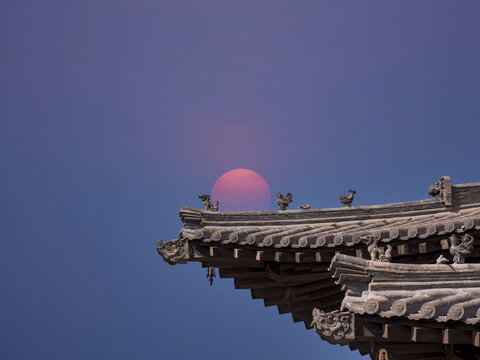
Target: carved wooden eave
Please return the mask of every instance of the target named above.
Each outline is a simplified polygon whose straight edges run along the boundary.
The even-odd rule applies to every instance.
[[[461,264],[409,264],[381,262],[361,259],[341,254],[337,254],[332,261],[330,270],[336,282],[341,285],[346,294],[341,307],[358,314],[376,315],[387,318],[396,317],[418,320],[443,322],[452,321],[468,324],[476,324],[480,322],[480,264],[475,263]]]
[[[263,299],[265,306],[277,306],[279,313],[291,313],[295,322],[302,321],[310,329],[327,321],[315,322],[311,312],[316,309],[331,321],[330,313],[341,311],[351,313],[353,338],[341,340],[330,338],[323,331],[321,337],[329,342],[344,344],[374,357],[373,343],[376,347],[391,343],[393,334],[403,333],[397,351],[403,351],[400,345],[415,342],[410,337],[406,340],[406,331],[417,331],[419,341],[426,328],[449,338],[455,331],[468,329],[470,336],[476,336],[471,328],[476,326],[469,309],[464,320],[455,321],[439,317],[434,319],[417,319],[406,316],[395,316],[382,308],[373,314],[354,310],[353,304],[365,308],[364,304],[353,300],[351,309],[346,306],[351,296],[368,290],[375,272],[368,272],[347,268],[342,273],[335,267],[341,253],[352,259],[349,266],[370,257],[366,246],[361,240],[361,236],[368,235],[377,240],[380,248],[391,246],[392,264],[375,266],[384,269],[397,263],[434,264],[440,254],[450,258],[448,237],[453,234],[470,234],[476,239],[470,262],[479,262],[480,255],[480,183],[451,185],[448,177],[443,177],[430,190],[436,197],[432,199],[385,205],[349,207],[342,208],[252,212],[215,212],[186,207],[181,208],[179,215],[184,225],[177,240],[168,242],[158,241],[157,250],[164,260],[171,264],[193,261],[201,262],[203,267],[217,267],[221,278],[233,278],[237,289],[250,289],[253,299]],[[408,290],[411,297],[421,295],[422,288]],[[436,347],[450,344],[446,342],[435,342]],[[442,265],[440,269],[462,266]],[[332,272],[327,271],[333,258]],[[422,285],[427,287],[430,281],[424,280]],[[347,279],[353,279],[347,288]],[[441,330],[448,330],[445,336]]]
[[[480,357],[480,263],[456,264],[414,264],[392,263],[367,260],[337,253],[331,263],[330,272],[345,293],[340,310],[344,317],[350,319],[351,329],[348,338],[326,336],[324,331],[315,327],[321,338],[333,344],[348,345],[352,348],[371,348],[370,353],[376,353],[383,348],[396,359],[405,351],[416,359],[421,358],[426,349],[429,357],[434,353],[437,358],[449,359],[446,349],[450,348],[453,356],[460,353],[470,354],[463,357],[452,357],[459,359],[476,359]],[[319,310],[313,309],[314,320]],[[332,315],[328,314],[321,314],[325,318]]]

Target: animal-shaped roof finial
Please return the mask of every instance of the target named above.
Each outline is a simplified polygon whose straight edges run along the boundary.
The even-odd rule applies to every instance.
[[[351,204],[354,198],[354,194],[357,192],[355,190],[349,189],[349,195],[345,196],[343,195],[339,195],[339,201],[346,207],[351,207]]]
[[[286,210],[288,206],[292,201],[292,194],[288,192],[287,191],[285,198],[279,191],[277,194],[277,205],[279,206],[279,210]]]
[[[210,200],[210,195],[206,194],[202,194],[198,196],[203,202],[203,204],[206,212],[207,211],[218,211],[219,203],[218,201],[215,202],[215,206]]]

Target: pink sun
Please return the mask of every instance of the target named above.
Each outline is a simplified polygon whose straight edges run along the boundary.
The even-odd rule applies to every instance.
[[[219,200],[219,211],[261,211],[268,210],[270,206],[271,195],[269,186],[263,177],[254,171],[247,169],[235,169],[225,173],[218,178],[215,183],[212,190],[212,201]]]

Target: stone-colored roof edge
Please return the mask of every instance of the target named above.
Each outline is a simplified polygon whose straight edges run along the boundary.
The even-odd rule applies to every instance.
[[[186,225],[188,225],[189,220],[199,220],[202,222],[220,223],[218,224],[238,223],[244,221],[279,221],[292,219],[305,220],[314,219],[318,221],[334,221],[338,218],[339,222],[346,217],[354,218],[358,215],[368,214],[382,216],[391,214],[397,214],[403,212],[414,212],[419,211],[425,213],[425,210],[434,212],[443,211],[444,207],[441,201],[434,199],[425,199],[423,200],[377,205],[370,205],[346,207],[311,209],[274,210],[262,211],[243,211],[239,212],[207,211],[201,209],[188,206],[182,206],[179,211],[179,216]],[[383,210],[393,210],[386,212]]]
[[[473,277],[478,278],[480,285],[480,264],[476,263],[448,264],[426,264],[404,263],[395,263],[369,260],[351,256],[345,254],[337,253],[332,260],[329,269],[330,272],[334,273],[334,278],[338,279],[346,270],[364,273],[372,277],[372,280],[381,281],[395,281],[400,277],[404,280],[409,280],[418,282],[423,281],[429,281],[444,277],[451,281],[453,280],[460,281]]]
[[[400,213],[409,213],[413,215],[428,212],[440,212],[449,209],[458,209],[467,205],[480,204],[480,183],[472,183],[452,185],[448,176],[442,176],[436,184],[431,186],[428,193],[436,198],[404,202],[376,205],[330,208],[290,210],[256,211],[232,212],[221,212],[221,203],[218,211],[207,211],[187,206],[183,206],[178,213],[186,227],[200,227],[208,224],[213,225],[232,225],[236,224],[240,225],[247,221],[270,223],[274,224],[283,221],[311,222],[313,219],[318,222],[327,221],[339,221],[367,215],[371,218],[378,217],[388,217]]]
[[[359,244],[361,236],[370,235],[384,243],[396,240],[425,239],[435,236],[442,236],[472,230],[480,230],[480,208],[476,208],[465,214],[461,212],[450,212],[439,218],[435,216],[428,217],[422,216],[410,218],[406,217],[392,221],[385,219],[375,219],[367,221],[345,222],[328,224],[307,224],[278,226],[266,225],[262,226],[226,227],[216,227],[182,228],[181,236],[190,240],[197,240],[207,243],[228,244],[256,246],[260,248],[324,248],[343,246],[353,246]]]
[[[435,264],[431,265],[419,264],[408,264],[381,262],[361,259],[341,254],[336,254],[331,263],[329,270],[332,276],[345,292],[345,297],[340,308],[361,315],[375,315],[386,318],[394,317],[403,318],[415,321],[457,322],[469,325],[475,325],[480,323],[480,264],[473,263],[463,264]]]

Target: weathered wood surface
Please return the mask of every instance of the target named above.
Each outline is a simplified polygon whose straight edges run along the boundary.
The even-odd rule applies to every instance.
[[[372,261],[344,255],[338,253],[333,260],[330,269],[336,282],[349,292],[343,303],[343,307],[357,314],[376,314],[384,318],[399,317],[405,317],[411,320],[431,320],[439,322],[456,321],[468,324],[475,324],[480,323],[480,264],[404,264]]]

